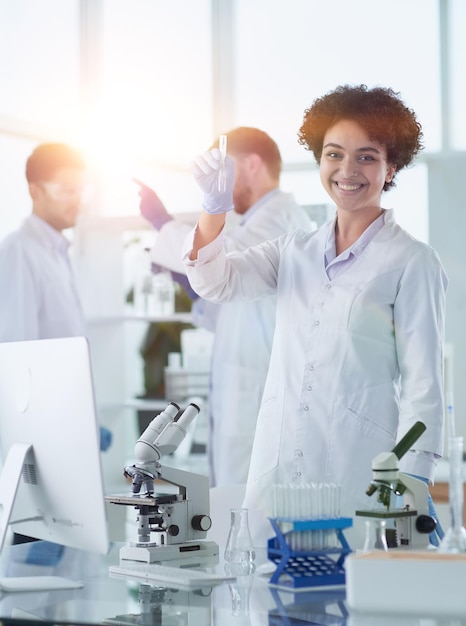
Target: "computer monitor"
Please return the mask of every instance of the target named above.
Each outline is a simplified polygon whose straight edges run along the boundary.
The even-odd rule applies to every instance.
[[[64,338],[18,342],[0,343],[0,453],[3,467],[0,476],[0,550],[3,546],[9,523],[13,531],[35,538],[98,553],[106,553],[109,546],[99,436],[89,348],[87,340],[83,337]]]

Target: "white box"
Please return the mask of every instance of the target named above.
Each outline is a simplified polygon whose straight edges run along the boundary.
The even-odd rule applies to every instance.
[[[345,558],[347,605],[352,611],[376,614],[384,614],[462,616],[466,615],[466,554],[439,554],[436,550],[418,551],[405,551],[394,549],[387,552],[375,551],[364,553],[352,553]]]

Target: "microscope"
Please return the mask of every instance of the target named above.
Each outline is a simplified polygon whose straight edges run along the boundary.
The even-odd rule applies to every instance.
[[[429,545],[429,534],[436,528],[436,520],[429,515],[428,498],[428,487],[424,482],[406,474],[399,472],[398,462],[419,438],[426,429],[426,425],[418,420],[390,452],[382,452],[373,459],[372,466],[373,478],[366,492],[369,497],[377,492],[377,499],[383,508],[366,510],[358,510],[354,514],[371,519],[394,519],[394,531],[387,528],[387,543],[389,548],[416,549],[427,549]],[[403,507],[392,507],[393,496],[403,496]]]
[[[132,482],[131,494],[105,496],[106,501],[116,504],[131,506],[138,510],[138,540],[120,548],[120,560],[148,563],[176,560],[180,561],[196,557],[204,562],[210,558],[218,558],[218,545],[212,541],[203,541],[211,525],[208,477],[161,465],[160,458],[175,451],[184,439],[187,429],[200,410],[194,403],[189,404],[183,412],[175,402],[170,402],[166,408],[153,419],[137,441],[135,447],[136,463],[124,468],[124,476]],[[166,484],[171,486],[168,490]]]

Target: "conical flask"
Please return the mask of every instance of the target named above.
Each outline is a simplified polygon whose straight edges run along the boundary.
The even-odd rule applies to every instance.
[[[365,520],[366,534],[363,550],[364,552],[368,552],[375,550],[388,551],[388,547],[386,537],[386,520],[381,518],[373,517]]]
[[[255,559],[255,553],[249,528],[248,521],[248,510],[245,508],[231,509],[231,518],[230,529],[224,556],[226,562],[240,564],[247,567],[253,563]]]

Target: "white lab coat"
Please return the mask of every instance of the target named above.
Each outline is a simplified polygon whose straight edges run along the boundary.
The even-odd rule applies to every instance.
[[[257,418],[268,368],[275,324],[275,296],[262,299],[224,303],[220,307],[204,301],[194,307],[193,320],[196,324],[215,331],[213,350],[209,404],[210,416],[208,448],[211,485],[244,484],[247,479],[250,457]],[[242,224],[231,229],[225,237],[226,250],[242,252],[251,246],[299,228],[311,231],[314,225],[303,209],[297,205],[292,195],[275,189],[245,214]],[[186,229],[184,225],[178,229],[183,235],[183,240],[176,244],[176,223],[172,220],[164,226],[157,240],[152,257],[155,262],[162,262],[162,252],[169,258],[168,248],[178,250],[180,260]],[[155,248],[164,239],[162,251]],[[174,263],[169,261],[173,269],[177,269]]]
[[[0,342],[42,339],[70,336],[80,336],[86,334],[85,322],[76,287],[73,272],[67,255],[69,243],[63,236],[35,215],[31,215],[23,223],[19,229],[6,237],[0,244]]]
[[[443,359],[446,277],[437,255],[429,246],[414,239],[395,223],[392,211],[386,211],[384,224],[350,268],[329,280],[324,267],[324,250],[330,228],[334,228],[334,220],[313,233],[296,232],[237,254],[226,256],[217,239],[199,252],[198,261],[189,261],[188,256],[193,239],[187,238],[185,260],[191,284],[203,297],[219,301],[277,295],[277,321],[270,365],[258,420],[244,505],[252,511],[254,544],[262,547],[273,532],[265,516],[271,515],[271,486],[275,483],[289,483],[298,476],[308,482],[333,482],[342,486],[341,515],[352,517],[358,508],[372,508],[376,503],[364,494],[371,479],[371,461],[377,453],[390,450],[418,419],[428,426],[414,448],[441,456],[443,439]],[[405,471],[423,475],[413,454]]]

